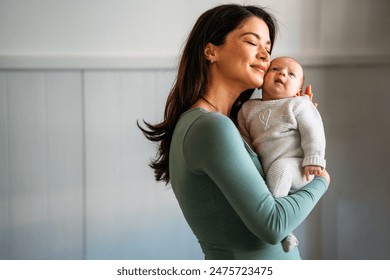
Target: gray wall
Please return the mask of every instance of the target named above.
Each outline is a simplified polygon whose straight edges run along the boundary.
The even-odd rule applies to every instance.
[[[302,234],[308,238],[306,253],[310,258],[329,259],[389,259],[390,255],[389,251],[390,247],[386,240],[390,232],[389,216],[390,210],[390,192],[387,181],[387,171],[390,166],[390,113],[388,109],[390,102],[390,93],[388,87],[388,78],[390,74],[390,65],[379,65],[359,65],[316,67],[306,67],[307,79],[315,85],[320,111],[323,117],[327,139],[327,168],[331,175],[331,182],[330,189],[322,200],[320,205],[302,228]]]
[[[71,13],[66,1],[0,1],[0,259],[201,259],[202,255],[196,241],[185,222],[170,187],[154,182],[152,170],[146,165],[155,152],[153,145],[145,140],[134,124],[138,118],[154,122],[161,120],[166,95],[174,79],[176,55],[192,23],[203,10],[215,5],[219,1],[196,1],[187,6],[181,1],[77,1],[77,13]],[[302,257],[312,259],[390,259],[390,246],[386,239],[390,234],[388,219],[390,191],[385,180],[390,157],[389,112],[390,96],[387,83],[390,70],[389,4],[386,0],[279,1],[245,1],[269,6],[281,22],[281,32],[274,53],[297,56],[304,65],[307,82],[312,84],[326,128],[328,169],[332,178],[330,189],[304,224],[295,231],[300,240]],[[60,10],[73,19],[62,22],[56,15]],[[138,23],[142,20],[147,23],[141,33]],[[139,15],[149,15],[156,21],[146,20]],[[157,5],[160,12],[150,12]],[[151,34],[152,40],[143,34]]]

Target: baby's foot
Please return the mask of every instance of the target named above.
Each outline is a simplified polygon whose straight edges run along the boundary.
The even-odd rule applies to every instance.
[[[291,234],[292,235],[287,236],[282,242],[283,249],[286,253],[291,251],[292,250],[297,246],[298,246],[299,242],[295,235]]]

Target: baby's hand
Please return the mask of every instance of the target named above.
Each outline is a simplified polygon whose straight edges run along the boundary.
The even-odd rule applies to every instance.
[[[322,167],[318,166],[310,165],[308,165],[304,167],[304,173],[307,181],[309,181],[310,174],[311,175],[318,176],[320,175],[322,171]]]

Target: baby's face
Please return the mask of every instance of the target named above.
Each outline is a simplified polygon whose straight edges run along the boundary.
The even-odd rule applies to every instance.
[[[293,97],[301,93],[303,81],[303,70],[300,64],[294,60],[290,58],[286,57],[281,57],[275,59],[271,61],[270,67],[265,75],[263,87],[263,99],[275,99]]]

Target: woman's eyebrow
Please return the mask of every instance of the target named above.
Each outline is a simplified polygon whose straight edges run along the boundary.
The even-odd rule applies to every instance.
[[[246,32],[242,34],[241,33],[241,37],[245,36],[246,35],[252,35],[256,37],[258,39],[260,39],[260,35],[256,34],[258,33],[250,32]]]

